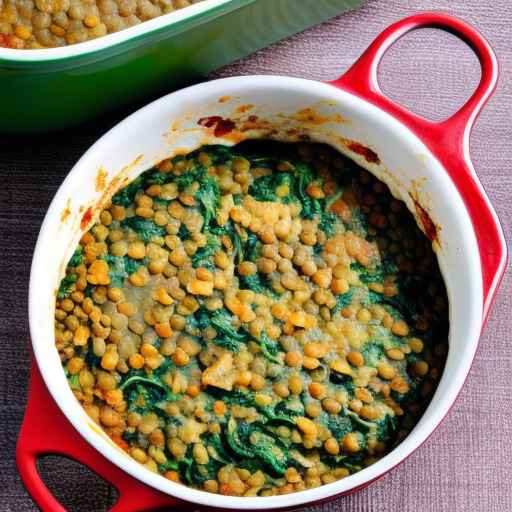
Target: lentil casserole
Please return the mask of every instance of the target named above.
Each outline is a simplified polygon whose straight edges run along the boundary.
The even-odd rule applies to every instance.
[[[162,162],[116,193],[91,229],[82,236],[79,246],[69,262],[58,291],[55,315],[55,342],[73,392],[91,418],[102,426],[111,439],[141,464],[171,480],[211,492],[239,496],[264,496],[294,492],[333,482],[374,463],[407,436],[428,404],[443,368],[447,351],[448,323],[446,291],[432,247],[403,203],[393,198],[384,184],[327,145],[252,141],[230,148],[212,145]]]
[[[203,0],[0,0],[0,47],[19,49],[34,49],[58,47],[79,43],[125,29],[151,19],[197,3]]]

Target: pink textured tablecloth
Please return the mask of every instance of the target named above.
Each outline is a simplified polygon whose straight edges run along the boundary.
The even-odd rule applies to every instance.
[[[303,508],[308,511],[383,512],[512,512],[512,306],[510,271],[497,298],[477,356],[466,386],[448,418],[424,446],[399,467],[364,491],[320,506]],[[511,121],[512,5],[510,0],[470,0],[434,1],[406,0],[368,0],[364,8],[342,16],[266,49],[242,61],[215,73],[216,77],[237,74],[283,74],[323,80],[336,78],[355,60],[377,34],[392,22],[418,11],[439,10],[454,14],[473,24],[489,39],[501,61],[501,77],[496,94],[478,121],[471,140],[471,151],[475,166],[510,238],[512,214],[511,145]],[[28,361],[25,341],[28,337],[26,314],[26,289],[31,253],[45,209],[62,178],[85,149],[118,119],[108,118],[71,133],[64,148],[55,135],[17,139],[0,140],[0,171],[5,178],[0,191],[0,237],[2,244],[0,263],[0,283],[2,339],[0,345],[0,440],[4,451],[0,463],[0,511],[29,511],[35,508],[19,481],[14,467],[14,446],[25,402]],[[435,119],[446,117],[470,94],[479,77],[478,62],[469,49],[449,35],[430,30],[422,30],[408,36],[391,50],[382,65],[381,84],[391,97],[419,113]],[[44,475],[59,498],[72,510],[93,512],[105,509],[114,499],[113,491],[82,468],[55,459],[42,464]],[[38,175],[37,184],[31,177],[36,171]]]

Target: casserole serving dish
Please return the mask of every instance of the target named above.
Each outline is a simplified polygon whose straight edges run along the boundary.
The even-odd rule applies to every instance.
[[[43,510],[63,510],[41,482],[34,463],[37,456],[48,452],[66,454],[87,465],[118,488],[121,496],[113,511],[141,510],[177,504],[176,499],[212,507],[235,509],[273,509],[296,506],[341,495],[366,486],[404,460],[430,436],[452,406],[468,374],[488,312],[507,263],[506,247],[500,224],[474,172],[468,153],[469,133],[477,115],[495,88],[498,70],[493,50],[473,28],[447,15],[428,13],[404,19],[382,33],[344,77],[327,84],[294,78],[261,76],[229,78],[202,84],[168,95],[133,114],[100,139],[79,161],[61,186],[45,218],[34,254],[29,293],[29,316],[35,362],[29,404],[17,448],[18,467],[25,485]],[[204,144],[233,144],[249,138],[269,138],[288,141],[311,140],[330,144],[386,183],[395,197],[403,200],[432,244],[445,280],[450,306],[449,352],[443,376],[428,408],[410,435],[381,460],[357,473],[331,484],[285,496],[244,498],[214,495],[176,484],[140,466],[115,445],[88,417],[70,391],[54,344],[53,321],[56,288],[80,236],[91,225],[105,201],[124,184],[163,159],[192,150]],[[408,112],[382,95],[377,82],[377,67],[385,51],[406,32],[421,27],[435,27],[450,31],[472,46],[482,65],[482,78],[475,92],[458,112],[442,123],[431,122]],[[53,399],[46,394],[45,384]]]
[[[42,132],[75,125],[106,111],[146,97],[159,91],[171,89],[197,79],[212,70],[242,57],[260,48],[361,4],[360,0],[319,0],[315,2],[297,2],[293,0],[205,0],[186,8],[148,21],[139,25],[83,43],[53,49],[23,50],[0,48],[0,80],[2,87],[0,98],[0,132]]]

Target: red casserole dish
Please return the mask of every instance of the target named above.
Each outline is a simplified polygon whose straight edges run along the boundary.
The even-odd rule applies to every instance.
[[[30,295],[30,317],[32,340],[36,361],[33,365],[28,405],[17,448],[17,462],[23,482],[41,510],[64,511],[37,474],[36,457],[48,453],[66,455],[88,466],[119,489],[120,499],[111,511],[126,512],[185,505],[182,500],[220,508],[273,509],[321,501],[353,492],[373,482],[406,458],[428,438],[452,406],[469,371],[492,302],[505,269],[507,252],[503,234],[496,215],[476,175],[469,157],[469,137],[474,121],[496,86],[498,65],[492,49],[479,33],[463,22],[444,14],[426,13],[407,18],[386,29],[351,68],[339,79],[327,84],[282,77],[245,77],[221,80],[199,85],[162,98],[124,121],[95,144],[76,166],[57,194],[43,225],[36,249],[32,271]],[[398,447],[376,464],[338,482],[286,496],[266,498],[237,498],[213,495],[160,480],[145,469],[137,469],[109,447],[99,433],[83,426],[69,390],[63,391],[51,337],[46,308],[40,306],[50,302],[50,319],[53,306],[52,294],[60,276],[62,262],[83,229],[87,229],[98,195],[92,184],[95,171],[118,140],[126,147],[139,144],[133,151],[151,153],[130,168],[128,177],[134,177],[162,157],[162,150],[171,153],[183,130],[176,121],[183,98],[193,98],[200,107],[192,114],[197,137],[189,146],[196,147],[205,141],[230,143],[203,126],[197,128],[197,119],[212,116],[226,117],[231,100],[213,103],[206,100],[219,97],[219,90],[237,100],[256,103],[266,96],[278,103],[293,94],[292,102],[305,106],[320,98],[343,119],[344,123],[329,125],[324,133],[317,127],[303,127],[313,139],[330,143],[388,183],[414,214],[420,226],[433,243],[447,285],[450,301],[450,353],[441,384],[418,427]],[[445,121],[435,123],[411,113],[383,95],[377,81],[378,65],[387,49],[408,31],[423,27],[435,27],[451,32],[471,46],[480,61],[482,73],[477,89],[461,109]],[[398,171],[393,172],[393,150],[408,139],[412,148],[421,149],[422,161],[428,161],[423,172],[435,184],[430,192],[440,200],[429,202],[427,193],[413,193],[406,174],[397,182]],[[153,133],[160,133],[174,121],[165,143],[145,146],[142,126],[153,121]],[[362,125],[368,133],[352,140],[330,139],[334,132],[353,129],[346,125]],[[68,225],[60,226],[59,213],[70,198],[74,201]],[[266,134],[244,134],[233,117],[233,134],[240,140]],[[109,179],[119,175],[120,165],[110,161],[106,166]],[[274,138],[286,139],[279,126],[274,124]],[[57,262],[53,261],[61,248],[63,253]],[[381,159],[388,167],[381,167]]]

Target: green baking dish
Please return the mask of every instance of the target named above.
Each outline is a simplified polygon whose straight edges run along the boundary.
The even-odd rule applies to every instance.
[[[0,132],[8,133],[41,132],[72,126],[104,112],[162,91],[168,91],[196,80],[210,71],[244,56],[275,41],[360,5],[362,0],[206,0],[186,8],[151,20],[130,28],[90,41],[60,48],[35,50],[21,50],[0,48]]]

